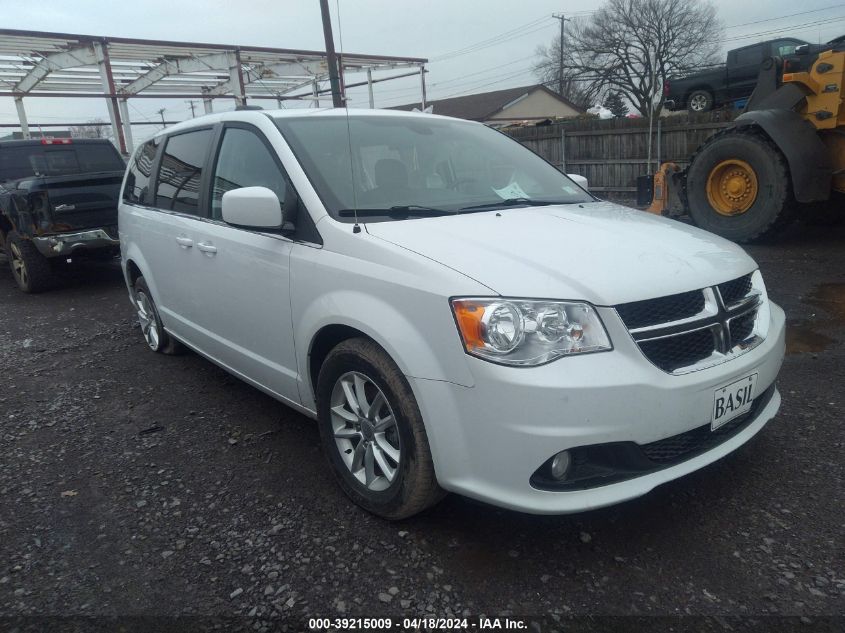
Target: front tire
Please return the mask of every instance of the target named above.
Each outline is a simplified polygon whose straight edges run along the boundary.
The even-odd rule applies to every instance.
[[[341,488],[355,503],[372,513],[391,520],[403,519],[418,513],[439,501],[444,493],[437,483],[426,433],[418,406],[406,378],[385,351],[369,339],[355,338],[342,342],[331,351],[320,369],[317,387],[317,412],[323,448]]]
[[[739,131],[733,128],[712,138],[696,153],[688,170],[686,193],[690,217],[697,226],[736,242],[749,242],[776,234],[794,219],[794,201],[791,190],[789,172],[784,158],[779,149],[764,136],[752,131]]]
[[[53,280],[52,270],[49,260],[42,255],[31,241],[24,239],[15,231],[10,231],[7,237],[5,249],[13,276],[20,289],[26,293],[39,293],[49,288]]]
[[[165,331],[151,293],[143,276],[135,281],[133,288],[133,296],[139,322],[145,340],[148,346],[152,351],[168,355],[180,354],[183,350],[183,346]]]

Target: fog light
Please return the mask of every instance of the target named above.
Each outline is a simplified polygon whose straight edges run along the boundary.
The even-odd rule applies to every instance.
[[[550,468],[552,477],[557,480],[563,480],[567,474],[571,461],[569,451],[564,450],[553,457]]]

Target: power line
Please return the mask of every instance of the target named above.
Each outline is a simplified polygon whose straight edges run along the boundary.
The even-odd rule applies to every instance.
[[[543,24],[537,27],[506,38],[501,38],[482,46],[478,46],[474,48],[461,53],[440,58],[434,61],[445,61],[457,57],[482,51],[487,49],[505,44],[522,37],[546,30],[554,24],[549,23],[547,24]]]
[[[535,55],[531,55],[517,59],[507,63],[488,67],[484,69],[457,77],[450,78],[428,84],[432,89],[457,82],[461,82],[470,77],[486,74],[499,70],[503,68],[535,58]],[[418,92],[419,87],[405,87],[403,88],[397,88],[382,90],[379,93],[407,93]]]
[[[464,47],[443,53],[430,59],[430,63],[451,57],[464,54],[479,46],[483,46],[489,43],[499,41],[500,39],[519,32],[537,25],[541,22],[549,19],[549,16],[545,15],[512,29]]]
[[[795,32],[807,28],[824,24],[829,24],[833,22],[838,22],[845,20],[845,16],[836,16],[802,24],[776,28],[771,30],[763,31],[720,39],[719,42],[727,42],[779,34],[785,31]]]
[[[473,85],[465,88],[457,92],[440,97],[441,99],[448,98],[455,96],[464,96],[460,93],[466,92],[467,90],[472,91],[485,87],[502,83],[516,77],[529,72],[533,69],[529,67],[509,74],[497,80],[477,85]]]
[[[845,4],[839,4],[837,5],[833,5],[823,8],[816,9],[785,15],[738,24],[725,27],[727,29],[737,28],[752,25],[785,19],[798,16],[830,10],[843,7]]]

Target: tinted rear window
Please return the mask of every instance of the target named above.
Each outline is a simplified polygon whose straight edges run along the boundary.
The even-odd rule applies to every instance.
[[[144,205],[152,205],[154,201],[149,188],[153,165],[157,150],[158,140],[153,140],[144,144],[135,157],[129,168],[123,193],[123,199],[128,202]]]
[[[104,171],[122,171],[125,165],[116,150],[111,145],[101,144],[86,144],[84,145],[34,145],[0,148],[0,180],[9,180],[37,176],[53,176]]]

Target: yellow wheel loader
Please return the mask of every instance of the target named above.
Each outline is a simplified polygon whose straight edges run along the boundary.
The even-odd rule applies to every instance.
[[[730,126],[711,137],[695,152],[688,167],[684,171],[675,163],[664,163],[653,177],[653,199],[648,211],[672,217],[687,215],[697,226],[738,242],[749,242],[774,233],[797,216],[817,221],[835,222],[845,219],[845,73],[845,37],[830,43],[829,49],[815,55],[803,54],[800,47],[793,58],[770,58],[762,65],[757,86],[744,111]]]

